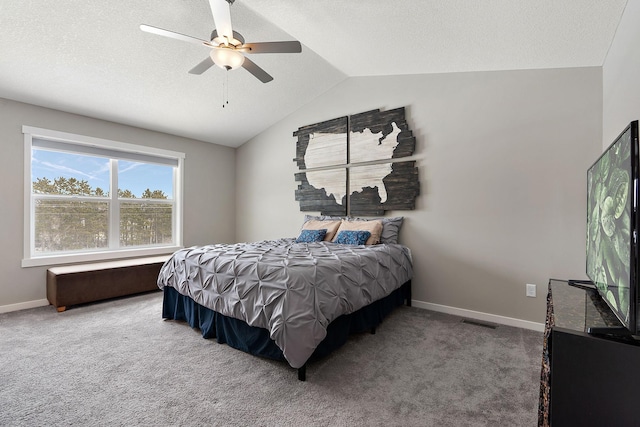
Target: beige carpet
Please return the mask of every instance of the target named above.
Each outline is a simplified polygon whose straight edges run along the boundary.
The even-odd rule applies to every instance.
[[[378,328],[376,334],[358,334],[332,355],[308,366],[306,382],[298,382],[296,371],[284,363],[257,358],[211,340],[202,339],[199,333],[184,323],[161,320],[161,293],[155,293],[78,307],[58,314],[52,306],[0,315],[0,426],[105,425],[335,426],[531,426],[536,425],[542,340],[542,333],[503,326],[493,329],[462,323],[458,317],[407,307],[396,309]]]

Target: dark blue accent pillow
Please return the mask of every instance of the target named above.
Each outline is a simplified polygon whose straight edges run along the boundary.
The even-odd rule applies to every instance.
[[[343,230],[339,232],[339,233],[334,243],[344,244],[357,245],[364,245],[371,235],[370,231],[356,230]]]
[[[296,240],[296,243],[303,243],[318,242],[323,240],[328,229],[322,229],[316,230],[306,229],[302,230],[299,236]]]

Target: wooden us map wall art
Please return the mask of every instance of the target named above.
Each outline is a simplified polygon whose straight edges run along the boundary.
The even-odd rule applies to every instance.
[[[319,211],[323,215],[350,215],[371,216],[384,215],[387,210],[411,210],[415,208],[415,200],[419,193],[418,171],[414,161],[401,161],[406,157],[413,155],[415,148],[415,139],[405,119],[405,111],[404,107],[387,111],[375,110],[301,127],[293,133],[297,140],[295,161],[301,172],[295,173],[295,180],[300,183],[295,192],[295,198],[300,204],[301,211]]]

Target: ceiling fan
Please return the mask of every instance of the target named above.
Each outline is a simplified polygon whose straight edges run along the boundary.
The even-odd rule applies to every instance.
[[[274,78],[255,63],[245,56],[245,54],[278,53],[301,53],[301,43],[297,41],[285,41],[250,43],[246,43],[242,35],[232,29],[230,14],[230,6],[236,0],[209,0],[214,20],[215,28],[211,34],[211,40],[205,40],[175,32],[143,24],[139,27],[143,31],[212,48],[210,55],[190,70],[189,73],[200,75],[215,64],[223,69],[230,70],[242,67],[264,83],[270,82]]]

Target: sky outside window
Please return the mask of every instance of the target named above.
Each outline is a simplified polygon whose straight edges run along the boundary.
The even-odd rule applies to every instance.
[[[168,199],[173,199],[173,166],[160,165],[120,160],[118,164],[119,173],[118,178],[118,184],[121,190],[130,190],[139,199],[143,193],[147,188],[151,191],[160,190],[164,192]]]
[[[101,188],[105,193],[109,193],[110,185],[109,159],[102,157],[45,150],[36,149],[32,150],[32,183],[39,178],[48,178],[51,182],[60,177],[74,178],[80,181],[84,180],[88,182],[92,189]],[[169,166],[119,160],[119,187],[123,190],[129,190],[139,199],[147,188],[152,191],[158,190],[163,191],[169,200],[173,198],[173,167]]]
[[[34,149],[32,152],[32,177],[31,181],[34,182],[39,178],[46,178],[53,182],[56,179],[61,177],[68,178],[74,178],[80,181],[86,180],[93,189],[101,188],[105,194],[109,193],[110,185],[109,159],[100,157],[44,150]]]

